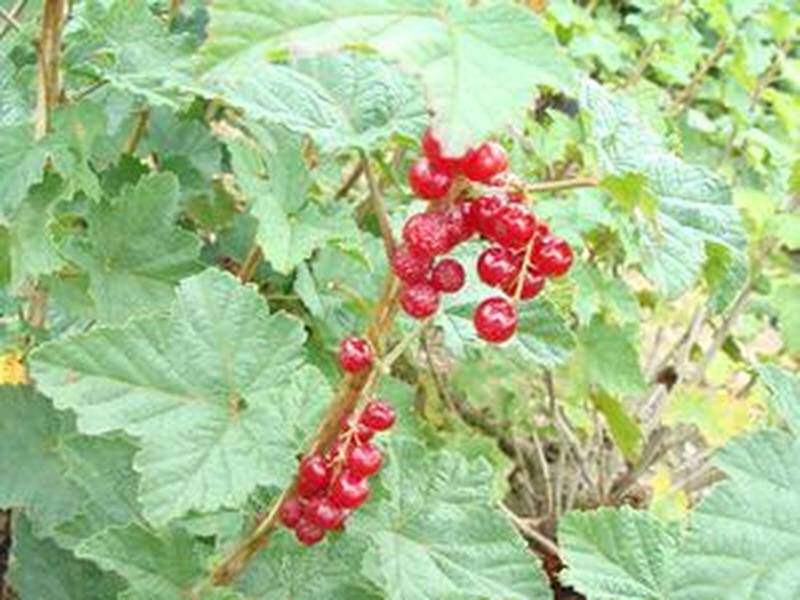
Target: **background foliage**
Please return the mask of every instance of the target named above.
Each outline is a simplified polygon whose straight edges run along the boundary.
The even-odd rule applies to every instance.
[[[43,6],[35,2],[0,0],[0,509],[0,569],[10,564],[0,597],[35,599],[324,598],[421,600],[483,598],[800,598],[800,271],[800,55],[800,6],[792,0],[629,0],[623,1],[265,0],[78,0],[70,4],[60,37],[60,87],[51,112],[42,110]],[[534,209],[576,248],[577,267],[521,313],[519,335],[498,349],[477,341],[468,319],[484,292],[477,281],[447,300],[433,327],[407,349],[380,387],[403,417],[385,445],[388,461],[373,498],[344,533],[313,549],[300,548],[281,530],[230,587],[207,586],[208,574],[287,484],[340,380],[331,357],[340,337],[365,329],[388,271],[365,172],[372,176],[395,227],[422,205],[411,198],[404,174],[429,121],[452,153],[490,135],[505,143],[514,170],[530,182],[590,178],[597,185],[533,194]],[[392,339],[399,340],[413,325],[400,317]]]

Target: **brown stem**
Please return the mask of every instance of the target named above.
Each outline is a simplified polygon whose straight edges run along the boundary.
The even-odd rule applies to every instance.
[[[37,42],[37,57],[38,63],[37,86],[37,100],[35,126],[35,139],[42,139],[50,130],[52,109],[58,104],[60,96],[60,72],[61,36],[66,9],[66,0],[44,0],[41,34]]]
[[[263,256],[263,253],[260,246],[256,242],[250,249],[246,257],[239,270],[238,276],[242,283],[246,283],[251,280]]]
[[[361,159],[356,166],[336,193],[334,198],[339,199],[345,196],[360,178],[364,170],[364,163]]]
[[[569,189],[588,187],[595,187],[599,184],[599,180],[595,177],[588,176],[569,179],[528,183],[524,184],[524,189],[529,192],[552,192]]]
[[[706,75],[719,61],[726,52],[728,44],[727,38],[721,38],[718,42],[713,52],[700,66],[693,76],[690,82],[675,99],[672,104],[669,111],[673,116],[678,114],[684,110],[692,101]]]
[[[146,131],[150,113],[149,108],[143,108],[138,114],[137,120],[133,130],[126,143],[123,152],[131,155],[135,153],[140,142]]]
[[[383,199],[383,195],[380,190],[366,155],[363,154],[361,163],[368,182],[370,193],[370,198],[373,209],[378,221],[387,257],[391,258],[395,248],[395,242],[392,231],[390,222]]]

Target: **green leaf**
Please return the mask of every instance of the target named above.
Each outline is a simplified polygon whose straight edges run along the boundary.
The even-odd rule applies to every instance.
[[[522,356],[538,364],[548,367],[552,367],[564,363],[575,346],[575,339],[563,315],[554,304],[541,297],[529,302],[526,302],[519,307],[517,332],[509,346],[519,351]]]
[[[66,257],[87,271],[90,282],[90,293],[97,306],[98,318],[104,322],[118,325],[137,313],[162,309],[168,306],[174,297],[174,285],[182,278],[196,271],[200,267],[198,259],[200,242],[195,235],[174,225],[178,209],[178,184],[172,174],[154,174],[140,180],[136,187],[126,186],[119,198],[92,205],[87,216],[88,232],[80,237],[69,239],[62,252]]]
[[[638,332],[635,326],[620,326],[607,324],[596,317],[588,326],[578,331],[578,350],[575,359],[582,369],[588,385],[596,385],[613,395],[630,395],[644,390],[645,383],[639,362],[638,344]]]
[[[484,460],[469,462],[459,455],[446,452],[432,453],[420,444],[409,439],[394,437],[387,442],[387,463],[381,473],[381,481],[389,495],[373,502],[352,520],[355,533],[368,538],[372,546],[363,564],[363,572],[382,589],[387,599],[396,600],[470,599],[497,598],[526,600],[549,597],[550,592],[535,559],[526,551],[524,544],[504,517],[490,505],[491,491],[491,470]]]
[[[602,393],[597,393],[592,396],[592,402],[599,412],[603,414],[615,443],[627,460],[633,462],[637,457],[641,442],[642,434],[638,424],[628,413],[622,403],[613,397]]]
[[[716,486],[692,513],[690,531],[678,557],[672,597],[679,600],[731,600],[735,599],[770,600],[775,598],[796,596],[800,588],[800,441],[775,430],[742,437],[730,443],[715,455],[712,463],[728,475],[728,479]]]
[[[32,126],[27,125],[0,127],[0,219],[7,219],[12,216],[32,185],[42,180],[44,166],[48,155],[46,148],[34,142]]]
[[[763,365],[758,368],[758,373],[772,393],[772,402],[780,415],[786,420],[789,426],[796,434],[800,434],[800,379],[797,375],[773,365]]]
[[[577,290],[573,299],[573,309],[578,316],[580,323],[584,325],[590,323],[593,317],[606,311],[613,319],[622,324],[638,322],[640,318],[639,307],[636,298],[624,280],[618,277],[604,273],[594,265],[584,262],[577,262],[570,271],[569,276],[577,285]]]
[[[90,333],[44,344],[32,356],[32,371],[39,387],[53,397],[57,405],[76,411],[80,430],[93,435],[120,429],[140,438],[135,467],[141,474],[140,498],[147,518],[159,524],[192,510],[207,511],[238,506],[257,485],[285,485],[295,468],[294,454],[300,447],[296,431],[299,409],[313,412],[314,403],[326,401],[327,389],[315,373],[302,368],[300,355],[305,335],[301,323],[281,313],[272,314],[254,288],[240,285],[232,276],[211,269],[182,282],[170,313],[132,320],[120,328],[96,328]],[[305,387],[312,380],[320,391],[318,395],[308,395]]]
[[[643,271],[670,297],[676,297],[694,284],[706,259],[706,244],[711,243],[727,247],[736,261],[744,262],[745,238],[740,216],[733,204],[729,187],[708,169],[686,163],[669,152],[660,138],[631,102],[605,90],[599,85],[590,81],[584,86],[581,103],[591,119],[591,138],[605,173],[622,177],[628,173],[640,173],[648,179],[649,188],[659,201],[655,221],[644,219],[638,221]]]
[[[423,94],[418,82],[396,66],[374,57],[349,52],[316,58],[300,60],[290,65],[247,64],[240,70],[214,71],[203,78],[203,88],[218,93],[230,102],[243,108],[252,119],[281,124],[294,132],[311,135],[326,153],[354,146],[369,150],[393,134],[418,137],[428,120]],[[253,68],[264,76],[253,78]]]
[[[723,312],[731,304],[747,282],[748,272],[748,266],[743,256],[732,252],[728,247],[718,244],[708,243],[706,247],[707,259],[703,269],[703,276],[710,293],[708,301],[709,308],[716,314]]]
[[[421,76],[430,105],[435,114],[434,123],[448,153],[460,153],[470,144],[498,129],[529,105],[537,86],[545,85],[564,90],[573,86],[574,78],[572,66],[563,58],[553,36],[545,29],[534,12],[507,2],[468,7],[466,1],[383,0],[375,4],[358,0],[340,0],[334,6],[318,0],[305,0],[299,5],[275,1],[223,0],[212,5],[208,40],[203,49],[202,68],[206,77],[218,78],[234,72],[240,77],[269,72],[267,58],[287,48],[301,54],[324,51],[344,45],[365,45],[375,49]],[[276,84],[284,88],[299,86],[294,76],[288,86],[285,78]]]
[[[20,516],[13,523],[13,558],[10,571],[10,582],[19,598],[58,600],[108,600],[116,597],[117,593],[123,589],[123,582],[119,578],[111,574],[103,573],[93,562],[78,559],[70,552],[59,547],[53,541],[36,538],[31,523],[24,517]]]
[[[769,297],[769,301],[776,311],[778,316],[778,326],[783,340],[790,352],[795,353],[800,352],[800,283],[784,283],[776,286]]]
[[[568,569],[561,574],[562,580],[592,600],[617,600],[623,598],[633,600],[665,600],[670,597],[670,571],[678,550],[678,538],[675,531],[648,513],[624,507],[619,509],[602,508],[591,512],[571,512],[558,523],[558,535]]]
[[[641,173],[633,172],[629,172],[618,175],[606,175],[600,182],[601,188],[608,192],[611,197],[618,202],[625,211],[631,213],[638,209],[649,218],[655,218],[658,205],[658,200],[649,188],[647,177]]]

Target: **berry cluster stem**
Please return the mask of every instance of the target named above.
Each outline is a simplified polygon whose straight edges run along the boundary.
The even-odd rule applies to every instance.
[[[569,189],[588,187],[596,187],[600,183],[597,177],[586,176],[584,177],[577,177],[569,179],[546,181],[525,184],[524,189],[529,192],[552,192]]]

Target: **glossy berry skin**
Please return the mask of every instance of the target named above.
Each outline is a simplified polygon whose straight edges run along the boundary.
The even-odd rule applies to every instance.
[[[414,215],[407,220],[403,228],[402,236],[410,251],[422,256],[431,257],[447,253],[451,249],[447,225],[443,214],[427,212]]]
[[[385,402],[378,400],[372,400],[366,405],[361,414],[360,418],[360,422],[376,431],[384,431],[390,429],[396,421],[396,414],[392,406]]]
[[[391,262],[391,268],[394,273],[401,281],[411,284],[418,283],[426,280],[429,276],[432,263],[432,257],[413,252],[409,245],[401,245],[395,249],[392,255]]]
[[[536,229],[536,219],[523,205],[516,203],[509,203],[498,212],[492,232],[494,241],[507,248],[517,250],[524,248],[534,236]]]
[[[472,181],[479,182],[488,182],[494,177],[507,169],[508,165],[508,160],[506,152],[500,144],[491,141],[486,142],[475,148],[468,151],[461,163],[462,171],[466,177]]]
[[[329,530],[337,528],[342,523],[342,509],[334,503],[328,498],[315,498],[309,501],[304,511],[304,517],[311,523],[324,530]]]
[[[492,194],[483,196],[476,200],[473,209],[473,218],[478,232],[485,237],[493,240],[495,236],[494,231],[496,224],[496,220],[501,211],[506,207],[507,201],[504,196],[496,194]]]
[[[370,493],[369,486],[365,478],[357,475],[349,470],[345,469],[334,482],[330,492],[331,500],[338,506],[345,509],[355,509],[362,505],[367,499]]]
[[[353,336],[350,336],[341,341],[339,348],[339,363],[341,368],[348,373],[357,373],[369,368],[372,364],[374,358],[372,349],[369,343],[365,339]]]
[[[353,448],[348,457],[346,463],[347,469],[358,476],[365,477],[369,477],[375,474],[380,470],[383,461],[382,452],[372,444],[366,443]]]
[[[440,141],[436,138],[430,126],[425,132],[421,141],[422,150],[425,156],[437,170],[453,175],[457,174],[460,170],[462,157],[450,157],[443,154]]]
[[[303,514],[303,508],[298,499],[290,499],[283,503],[279,512],[279,519],[283,525],[290,529],[294,529],[299,522]]]
[[[460,200],[452,207],[448,213],[448,225],[455,228],[452,222],[457,222],[457,230],[458,234],[456,244],[469,240],[478,230],[477,223],[473,208],[476,206],[476,201]]]
[[[301,461],[298,471],[298,493],[303,497],[307,498],[315,496],[325,491],[330,481],[331,472],[325,460],[321,455],[316,454],[305,458]]]
[[[524,275],[524,279],[520,293],[520,300],[529,300],[535,298],[543,289],[546,281],[544,277],[529,268]],[[517,287],[519,279],[516,277],[501,288],[509,297],[514,298],[517,292]]]
[[[419,197],[426,200],[438,200],[444,198],[451,188],[453,181],[453,177],[449,174],[436,168],[427,158],[423,157],[413,163],[408,172],[408,176],[409,184],[414,194]]]
[[[491,297],[480,303],[473,316],[474,325],[478,336],[489,342],[496,343],[503,342],[511,338],[516,330],[518,319],[516,310],[510,301],[501,297]]]
[[[459,291],[463,286],[465,282],[465,270],[461,263],[449,257],[438,262],[434,267],[431,274],[431,284],[439,291],[445,293],[453,293]]]
[[[298,541],[305,546],[312,546],[323,540],[325,536],[325,530],[315,525],[303,517],[297,524],[295,528],[295,534]]]
[[[400,291],[399,301],[404,311],[410,316],[416,319],[422,319],[431,316],[438,310],[440,302],[440,292],[429,283],[419,283],[412,285],[406,286]]]
[[[519,262],[513,254],[506,248],[499,246],[493,246],[484,250],[479,256],[477,263],[477,270],[479,278],[486,284],[492,286],[502,286],[514,279],[519,271]]]
[[[566,273],[572,265],[573,259],[573,253],[571,248],[567,242],[561,238],[553,235],[546,235],[537,242],[532,258],[532,262],[543,275],[551,277],[557,277]]]

